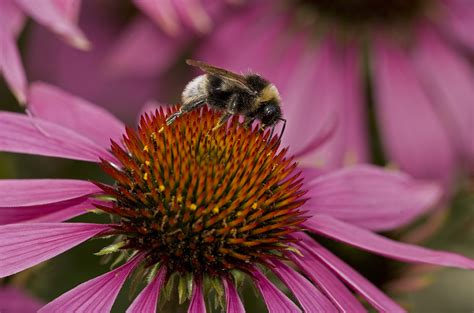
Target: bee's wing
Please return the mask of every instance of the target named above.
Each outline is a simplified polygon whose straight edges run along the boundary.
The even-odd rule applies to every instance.
[[[244,76],[232,72],[206,63],[201,61],[187,59],[186,62],[189,65],[194,66],[199,68],[205,72],[218,77],[224,80],[228,80],[237,85],[237,86],[250,94],[256,94],[256,91],[252,89],[248,86],[247,82]]]

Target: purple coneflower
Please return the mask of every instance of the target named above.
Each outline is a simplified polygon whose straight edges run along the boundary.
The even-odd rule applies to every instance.
[[[158,299],[171,288],[177,288],[182,301],[189,299],[189,312],[206,312],[206,292],[222,298],[227,312],[244,312],[237,289],[243,276],[251,279],[271,312],[308,312],[367,311],[355,295],[359,295],[379,311],[400,312],[405,310],[308,234],[315,233],[384,256],[404,261],[474,269],[474,261],[452,253],[435,251],[391,240],[373,232],[391,229],[407,223],[437,201],[441,190],[432,184],[416,181],[405,175],[368,166],[357,166],[324,174],[298,167],[293,158],[287,156],[287,149],[278,148],[277,140],[254,129],[243,129],[235,118],[226,126],[212,131],[220,116],[208,109],[192,112],[178,119],[170,126],[164,125],[168,111],[161,108],[142,115],[137,129],[126,128],[104,110],[47,85],[35,83],[29,95],[31,116],[6,112],[0,112],[0,151],[17,152],[97,162],[114,181],[110,184],[77,180],[53,179],[1,181],[0,204],[4,226],[0,226],[0,277],[9,276],[47,260],[91,238],[113,238],[113,242],[98,253],[112,255],[121,266],[79,285],[43,307],[40,312],[82,311],[93,312],[108,312],[126,279],[130,276],[147,283],[130,306],[127,312],[155,312]],[[86,209],[97,209],[112,216],[113,224],[102,224],[63,222],[69,218],[86,213]],[[292,301],[266,277],[272,272],[292,293],[296,302]]]
[[[295,145],[291,138],[300,133],[312,134],[325,119],[329,111],[338,116],[340,126],[334,137],[321,149],[306,159],[307,164],[332,167],[368,161],[367,112],[366,104],[369,96],[373,102],[383,145],[388,160],[415,177],[440,180],[448,185],[458,170],[474,171],[474,143],[472,139],[474,120],[474,85],[473,70],[469,60],[474,48],[474,2],[462,0],[375,1],[371,0],[352,1],[300,0],[263,1],[248,1],[246,6],[220,25],[201,47],[200,58],[237,71],[254,70],[274,81],[281,91],[284,102],[284,112],[290,124],[298,125],[287,132],[284,143],[292,143],[293,149],[305,142],[301,141]],[[367,81],[371,89],[370,96],[367,90]]]
[[[67,0],[44,0],[40,1],[24,0],[2,0],[0,3],[0,70],[9,86],[19,102],[23,105],[26,101],[26,96],[27,84],[25,75],[19,52],[16,46],[16,38],[22,29],[25,23],[25,15],[31,16],[37,22],[57,34],[61,36],[73,46],[80,49],[86,49],[90,46],[88,41],[76,25],[75,21],[78,11],[78,6],[79,2]]]

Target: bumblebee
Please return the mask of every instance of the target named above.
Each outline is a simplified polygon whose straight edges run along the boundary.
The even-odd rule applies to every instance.
[[[192,60],[185,60],[188,65],[200,68],[205,74],[198,76],[188,83],[182,94],[182,105],[179,110],[170,116],[166,121],[167,125],[171,124],[182,115],[196,109],[201,107],[207,103],[211,108],[224,112],[215,128],[222,126],[232,115],[241,115],[245,117],[244,126],[249,127],[256,119],[261,122],[261,129],[263,130],[267,127],[272,127],[271,138],[275,125],[280,121],[284,122],[282,132],[283,133],[286,121],[282,117],[280,105],[281,102],[278,90],[274,85],[256,74],[240,75],[221,68],[210,65],[200,61]]]

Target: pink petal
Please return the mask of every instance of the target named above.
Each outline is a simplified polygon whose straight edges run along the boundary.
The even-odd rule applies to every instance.
[[[38,311],[43,313],[50,312],[94,312],[99,313],[106,312],[110,312],[114,302],[123,284],[130,273],[142,259],[141,257],[136,257],[116,269],[83,283],[52,301]]]
[[[90,43],[79,29],[67,15],[67,14],[57,7],[54,0],[44,0],[40,1],[28,0],[16,0],[16,3],[20,6],[34,19],[39,23],[50,29],[52,31],[64,37],[71,44],[77,48],[82,49],[87,49],[90,47]]]
[[[440,187],[436,184],[415,180],[401,172],[383,169],[368,165],[360,165],[332,172],[314,179],[307,184],[309,199],[306,206],[311,212],[326,214],[353,224],[366,228],[379,231],[393,229],[409,223],[434,206],[442,195]]]
[[[443,14],[440,18],[439,22],[440,26],[440,30],[445,32],[452,37],[472,50],[474,50],[474,32],[471,30],[474,29],[474,9],[471,1],[455,0],[441,2],[442,5],[440,10]]]
[[[81,3],[82,0],[53,0],[55,5],[59,10],[61,13],[65,15],[68,19],[77,23],[78,17],[79,19],[79,14]]]
[[[36,312],[43,305],[42,302],[36,299],[29,295],[25,291],[6,285],[0,288],[0,312],[9,313],[29,313]]]
[[[64,252],[109,228],[107,225],[78,223],[30,223],[26,224],[13,224],[0,226],[0,265],[0,277],[8,276],[16,273],[40,263]]]
[[[212,27],[212,21],[202,4],[199,0],[174,0],[175,7],[180,14],[184,22],[199,32],[206,33],[210,31]]]
[[[260,1],[259,3],[252,6],[251,10],[245,10],[234,18],[230,18],[218,28],[216,28],[214,32],[202,46],[198,54],[199,59],[209,61],[219,66],[223,66],[231,70],[238,72],[243,70],[247,71],[249,67],[260,70],[260,62],[267,61],[267,59],[263,60],[255,53],[263,46],[269,48],[273,46],[268,39],[269,37],[273,38],[278,31],[273,19],[263,14],[272,7],[272,4],[265,1]],[[246,46],[246,48],[236,55],[235,50],[242,46]],[[272,36],[267,36],[268,31],[271,31]],[[257,37],[263,39],[258,41],[253,39]],[[234,38],[239,38],[238,42]]]
[[[33,115],[40,118],[71,129],[82,135],[87,137],[101,146],[105,148],[109,148],[111,139],[119,142],[125,130],[125,125],[113,115],[104,109],[78,97],[76,97],[58,88],[48,84],[38,82],[31,85],[28,101],[29,99],[28,107]]]
[[[18,180],[0,180],[0,207],[7,207],[30,206],[50,203],[77,198],[98,193],[102,193],[101,189],[92,183],[87,181],[77,180],[55,179],[22,179]]]
[[[296,248],[304,255],[300,256],[295,254],[289,254],[290,259],[310,278],[312,282],[318,285],[319,287],[341,312],[366,312],[366,310],[340,280],[339,278],[334,275],[332,271],[317,258],[305,246],[297,244]]]
[[[226,299],[226,312],[229,313],[245,313],[245,309],[238,293],[235,287],[232,282],[228,279],[226,278],[222,278],[222,282],[224,287]]]
[[[106,151],[95,143],[71,130],[50,122],[16,113],[0,112],[0,151],[32,154],[81,160],[95,162],[99,162],[101,158],[112,161],[115,159]]]
[[[251,273],[255,284],[260,292],[266,304],[269,313],[284,312],[301,312],[301,310],[281,291],[270,281],[256,268],[254,268]]]
[[[339,125],[337,118],[335,116],[331,116],[325,124],[323,128],[319,128],[316,133],[312,136],[313,138],[311,141],[306,143],[304,147],[303,147],[298,151],[294,151],[293,154],[295,158],[300,158],[305,156],[318,150],[319,148],[333,139],[333,137],[338,129]]]
[[[19,7],[15,4],[15,0],[2,0],[0,3],[0,21],[1,29],[5,30],[7,34],[12,34],[12,38],[16,38],[23,29],[26,17]]]
[[[340,88],[343,96],[343,115],[344,119],[340,122],[345,124],[345,132],[344,134],[345,140],[344,165],[363,163],[369,161],[368,138],[367,132],[366,109],[366,102],[363,93],[364,88],[362,80],[363,79],[361,71],[360,56],[358,52],[360,47],[356,45],[347,44],[347,47],[343,47],[344,51],[342,58],[342,80]]]
[[[335,306],[312,284],[303,276],[291,268],[280,261],[274,260],[275,267],[271,269],[279,278],[291,291],[298,301],[305,312],[339,312]]]
[[[321,214],[316,214],[304,223],[305,227],[314,232],[357,247],[366,250],[391,258],[407,262],[424,263],[470,269],[474,269],[474,261],[468,258],[454,253],[432,250],[412,245],[399,242],[383,237],[365,229],[340,221],[332,217]]]
[[[26,77],[19,52],[16,46],[15,34],[16,30],[15,30],[19,14],[18,9],[9,1],[3,1],[0,5],[0,72],[2,72],[5,79],[10,88],[17,99],[22,104],[24,104],[26,100]]]
[[[343,98],[340,87],[341,83],[344,79],[340,64],[342,55],[330,38],[326,38],[321,41],[317,51],[309,47],[299,60],[292,73],[292,78],[286,86],[282,86],[283,113],[289,125],[297,125],[297,127],[288,127],[283,138],[283,144],[291,146],[293,151],[301,151],[310,144],[312,138],[321,132],[321,129],[327,128],[328,121],[337,121],[337,128],[328,141],[317,149],[300,159],[301,164],[308,166],[313,166],[325,168],[336,168],[342,165],[344,154],[345,139],[344,134]],[[300,134],[309,134],[304,137]]]
[[[456,51],[440,38],[440,36],[429,28],[425,28],[420,31],[416,47],[414,51],[413,62],[419,73],[421,81],[424,85],[425,89],[430,96],[438,113],[450,132],[451,140],[456,144],[461,156],[474,168],[474,142],[473,138],[474,128],[474,77],[471,65],[468,60],[460,51]],[[474,14],[474,6],[471,5],[473,12]]]
[[[382,312],[402,312],[406,311],[381,291],[375,286],[348,265],[342,261],[307,235],[300,232],[294,236],[302,240],[296,245],[301,246],[318,258],[321,262],[325,263],[328,267],[340,276],[342,280],[343,280],[355,290],[359,292],[370,303],[378,310]]]
[[[155,313],[161,289],[165,280],[167,271],[166,267],[162,266],[153,280],[147,285],[128,308],[126,313],[139,313],[144,312]]]
[[[302,172],[306,182],[307,182],[311,181],[320,176],[329,173],[333,171],[329,170],[326,170],[318,168],[313,167],[309,167],[299,166],[298,169],[299,170]]]
[[[181,54],[192,38],[188,32],[183,32],[177,36],[171,37],[159,31],[156,26],[150,20],[140,17],[132,21],[126,29],[120,36],[111,48],[111,53],[106,59],[106,65],[111,73],[120,77],[125,77],[129,75],[141,77],[156,77],[157,73],[162,73],[169,69],[176,60],[177,55]]]
[[[96,208],[95,205],[107,206],[111,202],[106,202],[88,198],[89,197],[82,197],[69,200],[41,205],[16,207],[0,207],[0,225],[6,224],[23,223],[31,223],[60,222],[65,221],[77,216],[87,213],[88,210],[92,210]]]
[[[157,76],[145,78],[131,77],[117,77],[106,64],[114,44],[125,25],[117,21],[117,7],[121,7],[122,1],[113,1],[105,3],[101,1],[84,1],[81,17],[81,24],[93,44],[93,49],[85,53],[63,43],[53,34],[42,27],[32,27],[28,39],[29,47],[25,52],[27,67],[32,79],[46,81],[83,98],[103,106],[127,122],[133,123],[138,108],[147,100],[165,92],[164,88],[156,88],[162,84]]]
[[[434,107],[427,97],[416,78],[415,68],[408,62],[408,56],[399,48],[380,40],[375,45],[374,65],[375,91],[379,119],[379,123],[389,158],[397,164],[403,170],[416,177],[439,180],[448,183],[452,176],[454,167],[453,148],[440,120],[434,111]]]
[[[206,313],[206,309],[203,292],[203,288],[202,283],[200,279],[194,279],[193,284],[193,289],[189,307],[187,312],[190,313]]]
[[[175,35],[179,32],[180,28],[179,19],[176,11],[172,4],[172,0],[133,0],[136,6],[137,6],[147,15],[155,22],[167,33],[170,35]]]

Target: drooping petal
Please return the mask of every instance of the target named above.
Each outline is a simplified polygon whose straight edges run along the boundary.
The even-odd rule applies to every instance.
[[[360,165],[329,173],[318,177],[308,183],[308,193],[309,199],[306,206],[310,211],[326,214],[359,226],[377,231],[388,230],[407,224],[423,213],[432,208],[441,197],[441,190],[439,186],[433,183],[419,181],[397,171],[387,170],[368,165]]]
[[[153,280],[147,285],[128,308],[126,313],[140,313],[142,312],[155,313],[158,300],[160,295],[160,291],[163,285],[166,275],[167,270],[165,266],[161,266],[157,274]]]
[[[95,313],[110,312],[114,302],[123,284],[130,273],[138,265],[142,258],[138,256],[119,267],[109,272],[83,283],[52,301],[38,311],[42,313],[53,312],[91,312]]]
[[[302,253],[303,256],[296,255],[292,253],[288,255],[293,262],[310,278],[312,282],[318,285],[319,287],[341,312],[366,312],[365,308],[364,308],[350,291],[346,287],[339,278],[334,275],[332,271],[317,258],[303,245],[297,245],[298,250]]]
[[[417,79],[414,67],[408,61],[408,57],[404,51],[380,39],[376,42],[373,60],[375,93],[377,104],[377,112],[380,120],[379,124],[389,159],[394,162],[404,171],[418,178],[435,179],[448,183],[453,176],[454,162],[453,147],[450,142],[447,134],[432,105]]]
[[[181,27],[179,21],[178,15],[173,5],[171,0],[132,0],[138,7],[164,30],[169,35],[176,35],[180,31]]]
[[[280,261],[274,260],[275,267],[271,269],[290,290],[299,302],[305,312],[339,312],[326,296],[305,278],[300,274]]]
[[[0,207],[11,207],[30,206],[57,202],[81,197],[98,193],[101,193],[101,189],[92,183],[87,181],[80,180],[58,179],[22,179],[18,180],[15,179],[11,180],[0,180]]]
[[[330,171],[319,168],[311,167],[299,166],[298,169],[302,172],[306,182],[308,183],[313,180],[322,175],[329,173]]]
[[[405,310],[399,306],[396,302],[391,299],[365,278],[353,269],[307,235],[301,232],[296,234],[294,236],[302,241],[297,242],[297,246],[302,246],[309,252],[318,258],[336,273],[350,286],[357,291],[373,305],[377,309],[382,312],[404,312]]]
[[[59,202],[40,205],[16,207],[0,207],[0,225],[19,223],[40,223],[61,222],[83,214],[87,213],[87,210],[91,210],[96,208],[95,205],[105,206],[109,203],[106,202],[88,198],[87,196]]]
[[[200,0],[173,0],[176,8],[184,22],[197,31],[201,33],[206,33],[210,31],[212,27],[212,23],[211,19],[209,15],[206,11]]]
[[[458,0],[452,0],[448,1],[441,1],[441,8],[440,10],[443,14],[439,20],[440,30],[447,33],[447,35],[455,39],[472,50],[474,50],[474,34],[471,29],[474,29],[474,9],[470,1]]]
[[[229,313],[245,313],[245,309],[237,291],[235,287],[232,282],[228,279],[226,278],[222,278],[222,282],[224,287],[226,299],[226,312]]]
[[[300,159],[301,164],[308,166],[314,166],[324,168],[339,168],[343,163],[345,139],[344,134],[343,98],[340,88],[340,82],[344,79],[340,64],[342,56],[331,38],[325,38],[320,43],[319,47],[308,47],[292,73],[293,79],[287,85],[282,87],[282,97],[285,101],[282,105],[284,115],[290,125],[298,125],[287,129],[283,138],[283,143],[290,145],[295,152],[301,151],[310,144],[312,136],[317,136],[323,129],[327,128],[328,121],[337,121],[337,128],[326,142]],[[314,103],[317,98],[317,104]]]
[[[16,38],[22,30],[24,26],[26,18],[25,14],[21,10],[15,3],[15,0],[4,0],[0,2],[0,14],[1,18],[0,21],[1,29],[4,29],[8,33],[12,35],[12,38]]]
[[[149,20],[142,17],[138,17],[131,22],[127,28],[120,36],[114,44],[109,55],[106,59],[106,65],[112,74],[122,77],[130,76],[137,77],[156,77],[157,73],[162,73],[169,69],[172,64],[176,62],[176,58],[190,42],[193,37],[187,32],[183,32],[176,36],[171,37],[157,29],[156,25]]]
[[[125,129],[125,125],[108,111],[85,100],[74,96],[54,86],[45,83],[37,82],[30,87],[28,108],[34,116],[71,129],[95,142],[105,148],[110,147],[110,139],[120,143],[121,136]]]
[[[252,277],[256,286],[260,292],[266,304],[269,313],[284,312],[301,312],[301,310],[281,291],[271,282],[255,267],[252,271]]]
[[[472,67],[467,58],[461,53],[456,51],[436,33],[427,27],[420,30],[412,61],[417,69],[421,80],[424,86],[444,124],[448,130],[451,140],[455,143],[461,157],[474,171],[474,142],[473,138],[474,128],[474,76]],[[474,17],[474,7],[471,3],[471,9]]]
[[[53,0],[55,5],[59,10],[62,14],[63,14],[70,20],[77,23],[79,16],[80,9],[81,3],[82,0]]]
[[[0,151],[32,154],[57,157],[95,162],[99,162],[101,157],[114,162],[114,159],[107,151],[90,140],[71,130],[50,122],[16,113],[0,112]]]
[[[349,165],[368,162],[369,160],[367,125],[366,117],[367,115],[365,101],[363,94],[364,87],[360,61],[360,56],[358,52],[360,47],[356,45],[352,45],[348,44],[346,47],[342,47],[343,51],[342,56],[342,85],[340,86],[343,99],[342,101],[344,110],[342,122],[345,126],[344,140],[345,138],[344,164]]]
[[[365,250],[391,258],[407,262],[422,263],[470,269],[474,269],[474,260],[468,258],[454,253],[432,250],[425,248],[399,242],[389,239],[365,229],[340,221],[332,217],[321,214],[317,214],[304,222],[304,226],[311,231],[334,239]]]
[[[77,223],[27,223],[23,224],[13,224],[0,226],[0,277],[8,276],[40,263],[62,253],[83,242],[97,234],[109,228],[108,225]]]
[[[15,35],[17,26],[20,13],[17,7],[10,0],[0,2],[0,73],[2,73],[7,83],[15,96],[20,103],[24,104],[26,100],[26,90],[27,88],[26,77],[18,49],[17,50]]]
[[[270,49],[273,45],[271,41],[278,32],[278,26],[273,23],[279,19],[265,14],[274,4],[264,1],[260,1],[254,4],[250,10],[243,10],[240,14],[230,18],[218,28],[217,27],[213,33],[200,48],[197,54],[201,60],[210,61],[214,64],[227,68],[233,71],[239,72],[243,70],[247,71],[249,67],[253,70],[257,70],[261,74],[267,75],[269,73],[261,72],[262,67],[261,63],[268,62],[271,58],[271,54],[266,56],[265,60],[259,57],[258,52],[262,48]],[[236,55],[235,50],[243,46],[247,47]],[[252,39],[257,37],[262,39],[257,41]],[[238,42],[232,38],[239,38]]]
[[[34,19],[39,23],[50,29],[52,31],[62,36],[71,44],[77,48],[82,49],[87,49],[90,47],[90,43],[81,31],[68,16],[66,12],[64,12],[57,7],[54,0],[44,0],[40,1],[24,0],[16,0],[16,3]]]
[[[201,279],[194,279],[193,282],[193,288],[190,302],[187,313],[206,313],[206,309],[203,292],[203,287]]]
[[[38,300],[29,295],[23,290],[11,286],[6,285],[0,288],[0,312],[9,313],[29,313],[36,312],[43,304]]]

